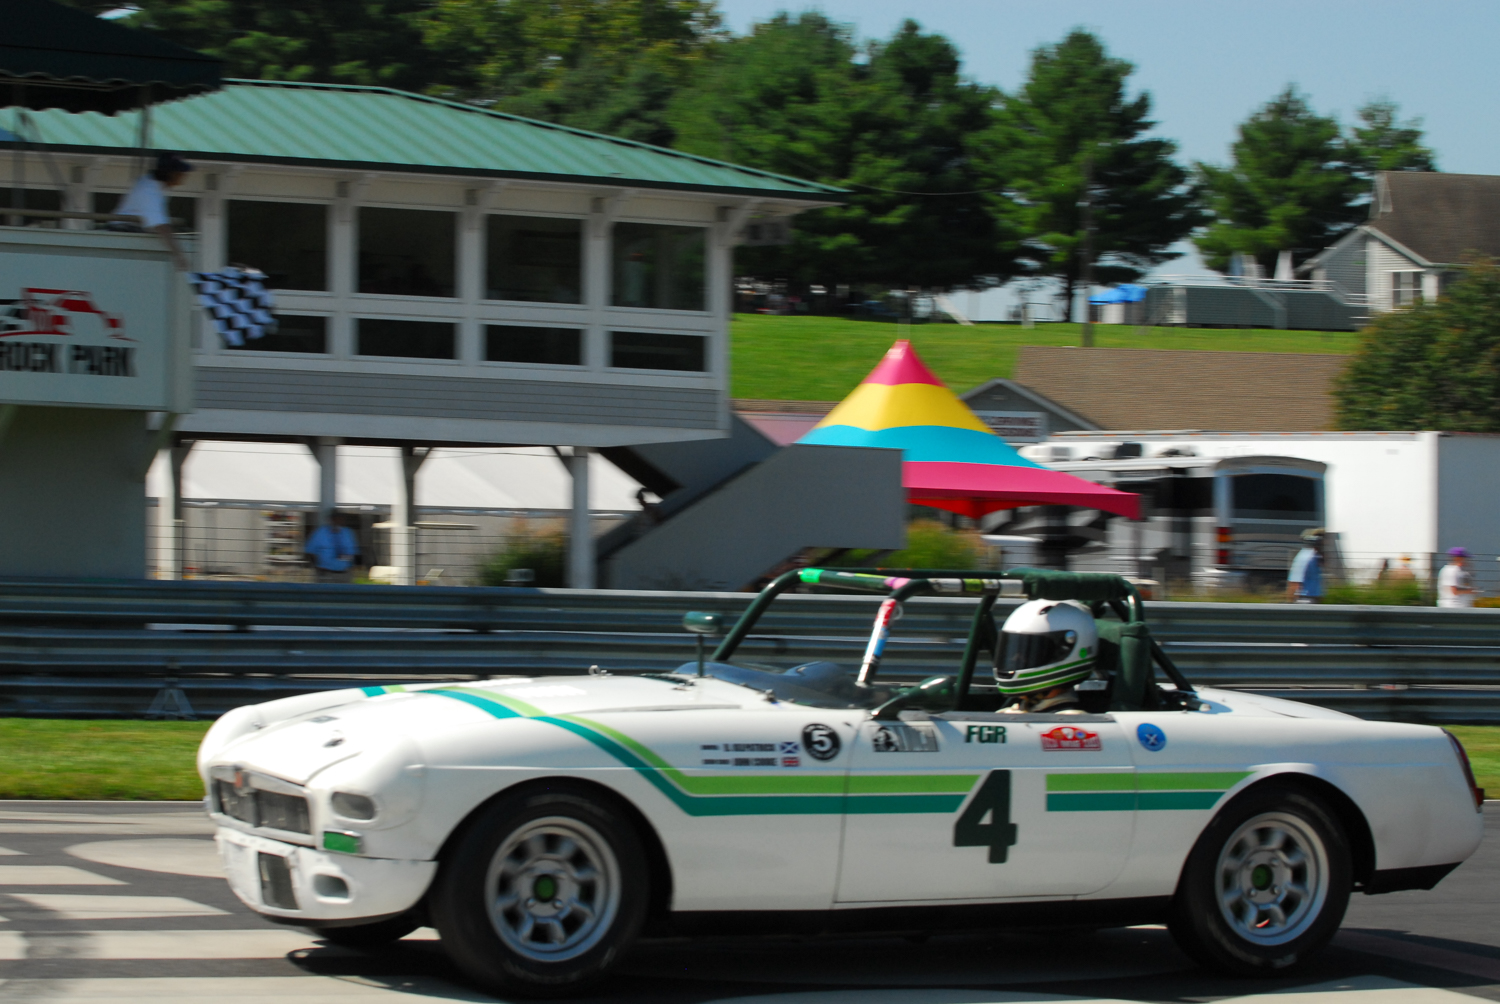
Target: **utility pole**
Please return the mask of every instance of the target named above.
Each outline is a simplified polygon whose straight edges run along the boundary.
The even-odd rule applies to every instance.
[[[1094,347],[1094,336],[1090,300],[1094,271],[1094,229],[1092,187],[1092,151],[1085,158],[1083,173],[1083,189],[1082,202],[1084,237],[1082,249],[1082,284],[1084,288],[1085,298],[1081,343],[1082,347]]]

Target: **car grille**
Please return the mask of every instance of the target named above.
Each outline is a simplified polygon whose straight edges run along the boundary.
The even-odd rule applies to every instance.
[[[276,792],[236,788],[232,782],[215,778],[214,785],[214,797],[222,813],[252,826],[270,828],[292,833],[311,834],[311,829],[307,800],[303,797]]]

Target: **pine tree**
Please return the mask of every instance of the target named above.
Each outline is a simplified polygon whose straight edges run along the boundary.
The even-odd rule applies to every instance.
[[[1353,126],[1348,140],[1351,150],[1351,160],[1362,175],[1370,176],[1379,171],[1436,171],[1436,157],[1431,149],[1422,144],[1421,119],[1398,121],[1399,107],[1388,99],[1377,99],[1360,108],[1357,114],[1364,126]]]
[[[1357,156],[1344,139],[1338,121],[1313,113],[1305,97],[1290,86],[1242,124],[1232,150],[1234,163],[1228,168],[1199,163],[1197,167],[1213,223],[1194,241],[1210,267],[1224,271],[1235,251],[1254,257],[1269,274],[1282,250],[1290,250],[1298,262],[1330,245],[1366,214],[1362,202],[1369,192]]]
[[[987,199],[1000,231],[1016,242],[1030,274],[1059,280],[1069,309],[1083,269],[1086,201],[1091,204],[1096,281],[1107,283],[1134,280],[1150,268],[1173,257],[1170,246],[1189,234],[1199,220],[1186,172],[1172,160],[1177,148],[1172,141],[1145,136],[1154,126],[1149,95],[1128,96],[1126,86],[1133,64],[1110,56],[1099,38],[1078,28],[1059,43],[1035,50],[1027,80],[1018,92],[1002,100],[995,125],[976,139],[973,147],[984,164],[986,181],[997,190]]]

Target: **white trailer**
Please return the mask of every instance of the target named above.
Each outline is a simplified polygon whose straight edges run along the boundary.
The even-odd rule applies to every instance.
[[[1493,557],[1500,554],[1500,435],[1427,432],[1324,432],[1288,433],[1123,432],[1064,432],[1021,452],[1037,462],[1097,480],[1115,480],[1110,471],[1128,459],[1157,459],[1180,462],[1189,458],[1288,457],[1326,464],[1324,504],[1328,529],[1335,534],[1340,558],[1354,576],[1372,576],[1384,560],[1394,566],[1403,556],[1410,557],[1418,574],[1428,575],[1448,548],[1462,546],[1487,561],[1477,561],[1475,571],[1484,579],[1495,573]],[[1209,512],[1192,526],[1193,578],[1212,573],[1218,548]],[[1128,522],[1117,519],[1109,530],[1107,551],[1119,564],[1129,552]]]

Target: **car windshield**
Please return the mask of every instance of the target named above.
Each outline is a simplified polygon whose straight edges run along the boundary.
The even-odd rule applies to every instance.
[[[786,669],[760,664],[742,662],[732,663],[707,662],[704,666],[705,675],[773,696],[777,700],[813,707],[832,709],[868,709],[877,707],[902,690],[904,686],[881,683],[864,687],[857,685],[855,674],[833,662],[817,661],[800,664]],[[678,672],[686,675],[696,674],[696,662],[683,665]]]

